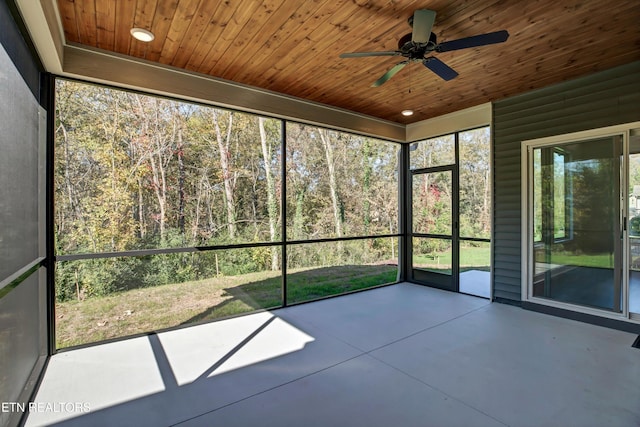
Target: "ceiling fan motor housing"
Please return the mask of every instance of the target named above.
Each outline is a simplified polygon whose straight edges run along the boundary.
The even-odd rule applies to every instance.
[[[398,42],[398,49],[403,55],[412,59],[421,59],[428,52],[434,51],[437,45],[437,39],[436,35],[432,32],[427,43],[422,44],[422,43],[419,44],[412,41],[412,33],[409,33],[400,38]]]

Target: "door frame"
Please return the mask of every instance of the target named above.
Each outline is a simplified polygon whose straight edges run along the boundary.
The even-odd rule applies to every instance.
[[[533,253],[531,249],[533,242],[533,193],[530,186],[533,181],[532,154],[534,148],[560,144],[580,142],[605,137],[622,135],[622,158],[620,162],[620,189],[628,188],[629,176],[629,135],[631,130],[640,127],[640,121],[631,123],[578,132],[523,141],[521,147],[521,263],[522,267],[521,286],[521,300],[548,306],[612,319],[625,320],[636,319],[629,313],[629,233],[627,225],[628,220],[629,204],[628,196],[621,189],[620,194],[622,200],[620,206],[620,225],[622,236],[621,261],[620,266],[622,278],[621,284],[622,300],[622,309],[620,313],[543,298],[533,296],[532,276],[533,262]]]
[[[408,221],[409,248],[408,253],[409,261],[409,276],[411,281],[417,283],[455,292],[459,292],[459,193],[458,170],[458,137],[456,132],[455,143],[455,154],[456,163],[454,164],[417,169],[410,170],[409,177],[408,189],[407,193],[408,197],[409,216]],[[451,172],[451,235],[420,233],[414,232],[413,227],[413,184],[415,176],[432,174],[440,172]],[[413,239],[416,238],[431,238],[451,241],[451,275],[413,268]]]

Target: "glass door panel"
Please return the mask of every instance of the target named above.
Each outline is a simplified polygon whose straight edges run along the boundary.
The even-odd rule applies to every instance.
[[[621,174],[622,142],[621,135],[585,141],[535,148],[533,152],[533,236],[534,240],[533,269],[533,296],[616,312],[622,312],[622,243],[623,235],[621,225]]]
[[[412,191],[413,233],[450,236],[452,235],[452,191],[451,170],[418,174],[413,175]]]
[[[413,237],[413,269],[420,269],[424,271],[448,275],[452,275],[452,241],[450,238],[446,239],[442,238],[427,238]]]
[[[415,172],[412,176],[412,222],[412,280],[450,290],[456,290],[457,276],[457,253],[453,219],[455,215],[453,175],[453,167],[444,167],[433,170]]]

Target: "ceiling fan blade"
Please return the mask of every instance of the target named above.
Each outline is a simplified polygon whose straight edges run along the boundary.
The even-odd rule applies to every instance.
[[[405,66],[410,62],[408,61],[404,61],[399,63],[390,69],[380,78],[375,82],[372,85],[372,87],[379,87],[391,78]]]
[[[494,32],[450,41],[439,44],[436,48],[436,52],[444,52],[458,50],[468,48],[500,43],[504,42],[509,38],[509,33],[505,30]]]
[[[431,10],[421,9],[423,10],[415,10],[413,17],[413,22],[412,41],[415,43],[427,43],[429,40],[436,16],[436,12]]]
[[[339,58],[350,58],[365,57],[388,56],[401,56],[402,53],[398,51],[382,51],[378,52],[362,52],[342,53]]]
[[[458,73],[440,60],[434,57],[428,57],[423,61],[423,65],[427,68],[446,81],[452,80],[454,78],[458,76]]]

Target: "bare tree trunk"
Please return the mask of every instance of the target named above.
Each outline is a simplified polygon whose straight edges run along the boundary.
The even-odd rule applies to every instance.
[[[218,113],[216,109],[212,109],[212,112],[219,152],[225,192],[225,202],[227,214],[227,225],[230,239],[235,238],[236,232],[236,227],[234,191],[230,163],[231,154],[229,149],[231,137],[233,120],[233,113],[229,112],[229,121],[228,121],[226,138],[223,138],[220,127]]]
[[[65,167],[64,170],[65,183],[65,187],[67,191],[67,196],[70,210],[75,213],[75,205],[74,201],[72,181],[70,175],[69,167]],[[64,125],[60,124],[59,129],[62,131],[64,143],[64,155],[65,165],[70,165],[71,163],[69,148],[68,135],[66,129]]]
[[[80,287],[79,282],[79,278],[78,269],[75,269],[74,271],[75,283],[75,287],[77,299],[77,301],[81,301]]]
[[[196,240],[199,228],[200,216],[200,208],[202,196],[203,178],[201,178],[198,184],[196,202],[195,213],[195,217],[192,226],[192,241],[196,242]]]
[[[217,222],[214,215],[214,211],[216,207],[212,196],[211,185],[206,176],[205,175],[207,193],[206,191],[206,208],[208,224],[208,229],[211,234],[217,231],[216,226]]]
[[[264,123],[264,118],[259,117],[258,121],[264,162],[265,174],[267,185],[267,196],[270,239],[272,242],[276,240],[277,228],[277,204],[273,177],[271,171],[271,147],[267,142],[267,138]],[[271,247],[271,270],[276,272],[279,268],[277,247]]]
[[[489,185],[490,181],[489,176],[489,170],[485,171],[484,182],[483,209],[482,207],[482,229],[484,233],[488,233],[490,230],[490,215],[489,208],[490,210],[489,191]]]
[[[113,205],[112,210],[116,215],[109,221],[111,248],[112,252],[117,250],[116,246],[115,237],[118,232],[117,228],[117,224],[115,222],[119,208],[118,198],[115,196],[118,190],[116,185],[117,179],[117,172],[115,158],[115,147],[112,145],[110,153],[111,179],[111,196]]]
[[[371,218],[371,206],[370,199],[371,179],[373,171],[370,159],[372,151],[368,140],[365,140],[363,144],[363,149],[362,156],[364,165],[363,182],[362,190],[363,192],[363,212],[364,234],[368,235],[370,234]]]
[[[394,244],[395,238],[391,238],[391,259],[395,259],[395,248]],[[389,221],[390,229],[390,234],[392,234],[394,233],[393,226],[393,222],[390,217],[390,223]]]
[[[303,204],[304,200],[304,191],[298,190],[295,197],[295,207],[293,223],[293,240],[299,240],[303,238],[304,224]]]
[[[73,163],[69,149],[69,137],[65,126],[61,123],[57,130],[62,131],[64,142],[64,157],[66,166],[64,170],[65,187],[67,191],[67,196],[69,204],[69,208],[75,219],[79,220],[82,225],[82,229],[87,233],[91,242],[93,250],[97,252],[97,242],[92,228],[87,225],[82,207],[77,198],[75,187],[70,173],[69,166]],[[64,220],[59,220],[57,226],[60,234],[65,225]],[[61,213],[61,217],[64,219],[65,215]]]
[[[146,234],[146,227],[144,207],[143,187],[143,183],[142,178],[139,177],[137,180],[138,184],[138,216],[139,238],[145,238]]]
[[[74,214],[76,213],[76,209],[74,201],[72,181],[70,177],[69,165],[71,164],[69,149],[68,135],[65,126],[61,123],[58,129],[62,131],[64,143],[63,145],[64,151],[64,157],[65,165],[68,165],[64,169],[64,177],[65,185],[69,206],[69,210]],[[65,224],[64,219],[64,215],[62,215],[61,220],[57,221],[58,233],[61,234]],[[60,209],[57,211],[61,212],[64,210]]]
[[[327,130],[319,129],[320,136],[324,149],[328,167],[329,176],[330,192],[332,203],[334,218],[336,237],[342,237],[342,220],[340,211],[338,190],[337,186],[334,161],[333,156],[333,151]]]
[[[144,190],[144,180],[142,176],[138,171],[139,168],[143,160],[143,150],[141,149],[139,141],[137,141],[132,137],[129,146],[131,160],[134,165],[132,171],[132,175],[136,175],[137,193],[137,199],[135,202],[136,205],[134,209],[134,219],[137,223],[137,237],[144,240],[147,231],[146,226]]]
[[[184,154],[184,150],[182,128],[179,128],[177,135],[177,157],[179,173],[178,182],[178,195],[179,199],[178,208],[178,228],[183,235],[185,231],[185,193],[184,189],[185,181],[185,170],[183,158]]]
[[[172,154],[171,152],[165,160],[164,155],[168,145],[164,143],[164,135],[162,135],[159,124],[159,107],[156,101],[152,107],[155,114],[155,121],[152,135],[151,126],[140,97],[136,95],[135,98],[137,102],[142,126],[143,155],[147,157],[152,173],[152,181],[153,187],[158,203],[159,212],[158,217],[160,236],[161,242],[165,241],[167,192],[167,187],[165,169]]]
[[[164,177],[164,172],[161,167],[162,161],[158,161],[160,168],[156,162],[155,155],[152,153],[149,160],[152,171],[152,175],[154,191],[158,202],[159,212],[159,219],[158,217],[160,236],[161,241],[164,241],[165,236],[166,218],[166,183]]]
[[[426,212],[426,215],[421,215],[422,219],[424,222],[424,230],[419,230],[422,232],[429,233],[431,230],[431,223],[433,219],[433,212],[431,211],[432,207],[431,201],[430,186],[429,174],[425,174],[421,176],[424,177],[424,182],[422,192],[423,196],[420,201],[421,205],[418,207],[421,212]]]

